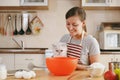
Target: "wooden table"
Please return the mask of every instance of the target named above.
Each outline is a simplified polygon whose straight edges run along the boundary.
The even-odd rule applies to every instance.
[[[88,71],[75,71],[71,74],[67,76],[56,76],[52,74],[48,71],[44,70],[39,70],[35,71],[37,75],[35,78],[31,79],[28,80],[104,80],[103,75],[102,77],[98,77],[89,79],[90,78],[89,75]],[[25,80],[23,79],[15,79],[15,77],[13,76],[8,76],[6,80]]]

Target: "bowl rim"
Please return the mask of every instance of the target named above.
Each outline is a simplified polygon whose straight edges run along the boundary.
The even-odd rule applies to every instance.
[[[47,58],[45,59],[77,59],[79,58],[71,57],[49,57]]]

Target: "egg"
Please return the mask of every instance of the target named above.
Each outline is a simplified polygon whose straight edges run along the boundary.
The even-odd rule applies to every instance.
[[[36,77],[36,73],[33,71],[29,71],[30,74],[31,72],[32,78]]]
[[[26,79],[31,79],[32,78],[32,74],[29,72],[23,72],[23,78]]]
[[[22,71],[17,71],[15,74],[15,78],[22,78],[23,76],[23,75]]]

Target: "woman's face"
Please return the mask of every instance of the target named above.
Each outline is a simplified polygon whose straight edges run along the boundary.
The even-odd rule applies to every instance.
[[[73,17],[69,17],[66,21],[66,26],[68,30],[69,31],[71,36],[74,37],[80,35],[81,36],[84,24],[84,20],[82,23],[81,21],[79,17],[80,16],[71,16]]]

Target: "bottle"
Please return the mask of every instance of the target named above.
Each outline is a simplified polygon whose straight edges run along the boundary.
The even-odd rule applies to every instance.
[[[45,58],[48,58],[53,56],[53,50],[48,49],[46,50],[45,51]]]
[[[104,79],[107,80],[117,80],[117,76],[114,71],[114,66],[112,62],[109,62],[109,70],[104,73]]]
[[[7,77],[7,70],[5,65],[4,64],[0,64],[0,80],[2,79],[6,79]]]
[[[48,49],[46,50],[45,51],[45,61],[44,59],[45,63],[45,67],[47,67],[46,64],[46,58],[51,58],[53,55],[53,51],[49,49]],[[45,71],[49,71],[48,68],[45,68]]]

